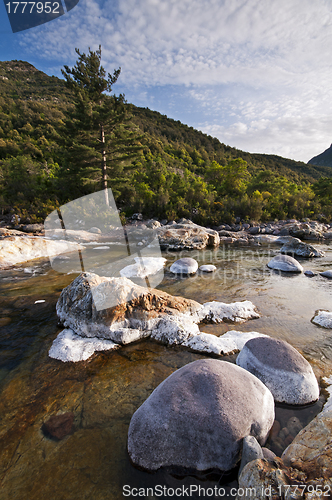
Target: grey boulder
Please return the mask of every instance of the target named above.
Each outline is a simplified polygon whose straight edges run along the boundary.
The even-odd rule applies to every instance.
[[[198,264],[196,260],[191,258],[181,258],[173,263],[170,268],[170,271],[175,274],[195,274],[198,268]]]
[[[248,341],[238,356],[236,361],[237,365],[247,370],[258,378],[269,388],[273,395],[276,402],[298,405],[310,403],[317,400],[319,396],[319,388],[318,383],[311,367],[307,360],[294,348],[286,342],[268,337],[260,337]]]
[[[243,440],[242,456],[239,470],[238,475],[240,476],[241,472],[245,465],[253,460],[260,459],[264,458],[263,451],[260,445],[254,436],[246,436]]]
[[[234,364],[228,362],[210,359],[205,359],[189,363],[172,374],[160,384],[134,414],[131,420],[128,433],[128,451],[133,464],[146,470],[155,471],[162,467],[184,470],[204,471],[214,468],[224,471],[232,469],[240,459],[243,438],[252,434],[260,444],[264,444],[274,420],[274,403],[272,394],[257,378]]]
[[[303,267],[301,266],[297,260],[290,256],[286,255],[278,255],[271,259],[271,260],[267,265],[269,268],[282,271],[289,272],[301,272],[303,271]]]
[[[326,271],[318,273],[320,274],[320,275],[329,279],[332,279],[332,270],[328,270]]]
[[[317,257],[324,257],[325,253],[317,249],[313,246],[302,242],[294,241],[290,242],[286,243],[281,247],[280,252],[283,254],[295,255],[306,258]]]

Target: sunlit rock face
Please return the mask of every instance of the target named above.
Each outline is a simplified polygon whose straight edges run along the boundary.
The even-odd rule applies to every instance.
[[[11,236],[0,239],[0,269],[5,269],[15,265],[21,263],[34,259],[72,252],[84,248],[78,244],[66,241],[51,241],[41,237],[21,236]]]
[[[236,364],[247,370],[260,379],[270,390],[274,397],[275,401],[294,405],[311,403],[317,400],[319,396],[319,388],[318,383],[311,367],[307,360],[294,348],[286,342],[269,337],[262,337],[253,339],[247,342],[237,358]]]
[[[177,250],[188,249],[194,249],[199,250],[210,246],[214,247],[219,245],[220,239],[218,232],[192,223],[190,224],[177,224],[169,225],[158,228],[157,232],[158,234],[160,246],[163,249]]]
[[[120,328],[129,328],[150,329],[154,321],[162,315],[195,314],[203,307],[197,302],[179,297],[174,297],[164,292],[158,290],[140,286],[125,277],[117,278],[101,277],[92,273],[83,273],[63,290],[57,304],[57,314],[64,326],[71,328],[78,334],[89,337],[96,336],[107,338],[112,338],[112,332]]]
[[[259,317],[256,307],[250,301],[236,302],[228,304],[220,302],[210,302],[202,305],[195,301],[179,297],[175,297],[159,290],[137,285],[125,277],[115,278],[101,277],[92,273],[83,273],[63,290],[57,304],[57,313],[60,323],[81,338],[77,338],[67,331],[55,343],[50,352],[51,356],[64,361],[79,361],[80,352],[83,360],[93,354],[93,345],[97,346],[96,350],[101,350],[99,339],[108,339],[121,346],[150,336],[155,340],[167,345],[181,345],[191,350],[222,354],[235,351],[249,339],[260,334],[255,332],[239,334],[224,339],[200,332],[197,323],[206,322],[218,323],[224,321],[239,323]],[[84,347],[80,339],[94,338],[95,342]]]
[[[272,394],[257,378],[232,363],[210,359],[193,362],[176,371],[160,384],[143,404],[134,414],[131,420],[128,433],[128,450],[131,460],[135,465],[151,471],[166,467],[203,471],[214,468],[224,471],[230,470],[239,461],[243,438],[250,435],[254,436],[260,444],[264,444],[274,420],[274,403]]]

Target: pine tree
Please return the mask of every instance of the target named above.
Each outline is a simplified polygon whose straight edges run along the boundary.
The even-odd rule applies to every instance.
[[[106,71],[101,64],[101,45],[98,50],[94,52],[89,49],[89,54],[82,53],[76,48],[76,52],[79,56],[75,66],[71,68],[65,65],[62,73],[66,80],[67,87],[73,91],[74,99],[74,108],[69,114],[66,123],[66,170],[70,177],[75,179],[77,183],[76,187],[81,191],[91,190],[100,184],[105,193],[105,201],[108,206],[107,187],[111,187],[116,198],[121,194],[121,189],[126,181],[126,172],[130,166],[130,160],[136,157],[141,147],[139,143],[140,138],[130,121],[129,107],[126,102],[124,95],[108,95],[104,92],[110,93],[120,74],[121,68],[114,70],[113,76],[109,72],[106,79]]]

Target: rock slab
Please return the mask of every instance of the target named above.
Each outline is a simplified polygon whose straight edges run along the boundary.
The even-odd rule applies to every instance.
[[[131,420],[128,433],[128,452],[133,463],[146,470],[155,471],[162,467],[200,471],[214,468],[224,471],[232,469],[239,460],[243,438],[252,434],[260,444],[264,444],[274,420],[274,403],[272,394],[258,379],[232,363],[210,359],[194,361],[176,371],[160,384],[134,414]]]
[[[319,386],[310,364],[305,359],[296,349],[286,342],[269,337],[261,337],[252,339],[247,342],[237,358],[236,363],[257,377],[269,388],[277,402],[297,405],[310,403],[317,400],[319,396]]]

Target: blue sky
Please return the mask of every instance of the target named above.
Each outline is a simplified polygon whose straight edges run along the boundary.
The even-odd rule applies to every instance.
[[[0,60],[18,59],[26,60],[49,75],[61,76],[63,64],[73,66],[76,60],[75,46],[84,52],[102,45],[102,64],[110,72],[121,66],[121,75],[114,89],[115,93],[124,92],[128,101],[160,112],[218,138],[224,143],[247,151],[274,154],[298,160],[307,161],[330,146],[332,139],[332,67],[331,63],[332,31],[332,1],[325,0],[80,0],[78,6],[60,18],[38,27],[16,34],[11,33],[4,5],[0,3]]]

